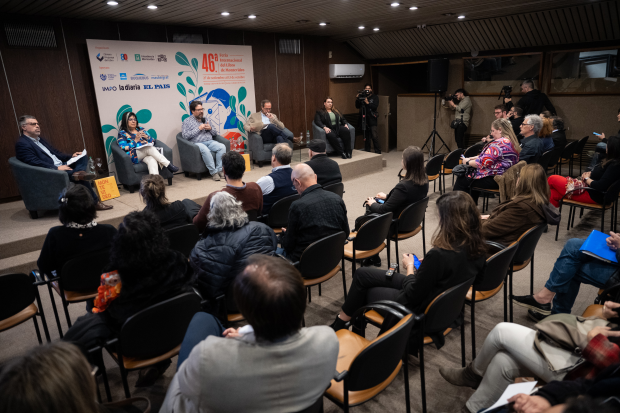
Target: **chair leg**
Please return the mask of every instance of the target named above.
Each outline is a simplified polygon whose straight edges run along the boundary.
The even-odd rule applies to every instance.
[[[308,302],[311,303],[311,287],[307,287]]]
[[[580,220],[583,216],[584,212],[584,208],[581,208],[580,211]]]
[[[504,292],[504,322],[508,322],[507,307],[507,302],[508,298],[507,296],[508,288],[507,284],[508,280],[508,275],[506,275],[504,282],[503,290]]]
[[[408,352],[409,351],[405,350],[403,358],[403,367],[405,392],[406,412],[409,413],[411,412],[410,403],[409,379],[408,372]]]
[[[422,226],[423,250],[423,256],[425,257],[426,252],[425,241],[425,218],[424,216]]]
[[[200,181],[201,181],[202,177],[201,173],[197,173],[196,176],[197,176],[197,180]]]
[[[352,278],[354,278],[356,269],[356,256],[355,247],[355,243],[353,240],[353,249],[352,256],[353,254],[352,265]]]
[[[63,338],[63,335],[60,321],[59,316],[55,302],[54,296],[53,295],[52,288],[50,283],[47,284],[51,303],[56,321],[59,334],[60,338]]]
[[[321,285],[319,282],[318,287],[318,291],[320,297],[322,294]]]
[[[464,326],[465,320],[464,314],[465,310],[465,304],[463,304],[463,306],[461,316],[461,351],[462,363],[462,367],[466,367],[466,356],[465,351],[466,353],[465,332],[465,324]]]
[[[121,374],[122,381],[125,395],[127,399],[131,397],[127,379],[128,371],[124,368],[122,355],[121,357],[120,353],[118,354],[119,360],[119,366]]]
[[[422,324],[420,331],[419,354],[419,365],[420,373],[421,389],[422,405],[423,413],[427,413],[426,402],[425,380],[424,363],[424,329]]]
[[[533,291],[534,275],[534,255],[536,254],[533,254],[531,258],[530,265],[530,295],[534,295]]]
[[[346,281],[345,268],[345,261],[343,256],[342,260],[342,264],[341,268],[343,283],[344,297],[346,301],[347,295]]]
[[[388,267],[390,266],[391,258],[391,242],[390,240],[391,234],[392,233],[388,232],[388,236],[386,241],[387,247],[387,263]],[[397,267],[397,271],[398,273],[398,269]],[[396,240],[395,242],[397,242]]]
[[[569,215],[567,225],[567,231],[571,230],[570,229],[570,226],[572,215],[574,209],[573,206],[569,206]]]
[[[400,262],[399,257],[398,240],[395,240],[395,249],[396,254],[395,261],[397,264],[398,272],[400,272],[400,266],[399,268]],[[388,264],[389,266],[389,263]],[[406,272],[406,269],[405,270]]]
[[[61,294],[63,294],[61,297],[62,302],[66,318],[68,326],[69,329],[72,325],[70,317],[68,310],[68,307],[69,303],[65,300],[64,295],[64,292],[61,288]]]
[[[605,210],[604,207],[601,211],[601,232],[604,233],[604,222],[605,214]]]
[[[32,319],[34,323],[35,329],[37,336],[38,341],[41,346],[43,344],[42,340],[38,323],[36,319],[36,313],[32,318]]]
[[[472,297],[470,309],[471,313],[471,328],[472,356],[472,361],[474,360],[476,356],[475,329],[475,303],[476,291],[474,287],[472,285]]]
[[[168,183],[168,186],[172,186],[172,179],[171,177],[167,179]]]
[[[559,222],[558,225],[556,227],[556,232],[555,241],[559,240],[558,239],[558,237],[560,224]],[[560,218],[561,220],[562,203],[560,202],[559,208],[559,212]]]
[[[99,366],[101,373],[105,391],[108,402],[112,402],[112,398],[108,379],[107,372],[104,361],[103,360],[103,349],[101,349],[97,355],[97,365]]]
[[[513,268],[511,265],[511,268],[509,276],[509,287],[510,315],[510,321],[512,324],[513,320],[513,303],[512,299],[513,295]]]
[[[40,296],[38,291],[38,287],[35,287],[36,291],[35,297],[37,302],[38,310],[38,314],[41,318],[42,324],[46,339],[48,343],[52,341],[51,340],[46,320],[42,304],[41,303]]]
[[[349,411],[349,406],[348,387],[348,380],[345,378],[343,381],[343,412],[348,413]]]

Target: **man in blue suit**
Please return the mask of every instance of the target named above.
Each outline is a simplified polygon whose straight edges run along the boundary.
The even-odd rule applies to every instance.
[[[103,204],[96,195],[89,181],[94,180],[95,174],[85,172],[88,161],[88,157],[83,157],[70,166],[66,165],[70,159],[81,154],[81,152],[77,152],[72,155],[66,154],[56,149],[44,139],[40,138],[40,125],[34,117],[29,115],[25,115],[19,118],[19,125],[22,130],[22,134],[16,144],[16,158],[22,162],[34,166],[65,171],[74,182],[84,185],[89,190],[96,204],[96,210],[108,210],[113,208],[112,206]]]

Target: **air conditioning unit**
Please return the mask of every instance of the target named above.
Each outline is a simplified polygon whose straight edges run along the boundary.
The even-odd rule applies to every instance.
[[[365,64],[329,64],[329,73],[330,79],[355,78],[362,78],[365,72]]]

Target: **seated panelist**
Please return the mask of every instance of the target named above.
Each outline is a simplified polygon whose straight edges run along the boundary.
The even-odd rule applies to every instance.
[[[34,116],[29,115],[25,115],[19,118],[19,125],[22,131],[21,135],[15,146],[16,154],[16,158],[23,163],[33,166],[56,170],[65,171],[71,180],[83,185],[88,189],[96,204],[96,210],[108,210],[114,208],[110,205],[106,205],[101,202],[93,190],[89,181],[94,180],[95,174],[85,172],[88,161],[88,157],[82,157],[70,166],[66,163],[74,157],[79,156],[82,152],[76,152],[71,155],[62,152],[55,148],[46,140],[40,137],[41,132],[40,125]]]
[[[297,143],[302,139],[299,137],[292,138],[283,132],[285,128],[284,124],[279,120],[275,114],[271,113],[271,103],[268,99],[261,101],[261,111],[251,114],[243,126],[248,133],[253,132],[260,135],[264,144],[277,143]]]
[[[166,158],[153,146],[154,140],[143,127],[139,127],[138,120],[136,114],[132,112],[126,112],[123,115],[117,139],[118,145],[131,157],[132,163],[137,164],[142,160],[147,165],[149,174],[154,175],[159,174],[158,165],[163,169],[165,167],[173,173],[180,169],[174,165]]]
[[[334,107],[332,98],[328,97],[324,100],[323,106],[324,107],[316,111],[314,122],[325,131],[327,139],[334,150],[338,154],[344,159],[351,158],[352,156],[351,140],[348,123],[336,108]],[[343,142],[344,150],[337,139],[339,136]]]

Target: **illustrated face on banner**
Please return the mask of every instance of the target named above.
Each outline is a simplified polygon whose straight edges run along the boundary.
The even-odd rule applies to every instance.
[[[204,113],[205,118],[212,122],[212,123],[217,129],[218,133],[222,134],[226,128],[226,122],[231,112],[231,107],[226,107],[220,99],[214,97],[210,97],[203,103]]]

